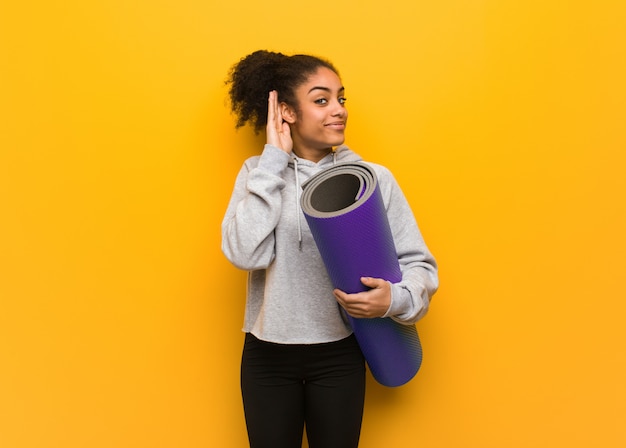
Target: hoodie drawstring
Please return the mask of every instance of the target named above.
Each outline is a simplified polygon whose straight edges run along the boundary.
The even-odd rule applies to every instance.
[[[297,214],[298,243],[300,251],[302,247],[302,238],[301,215],[302,213],[300,203],[300,190],[301,190],[299,178],[298,161],[298,157],[293,158],[294,163],[295,179],[295,195]]]

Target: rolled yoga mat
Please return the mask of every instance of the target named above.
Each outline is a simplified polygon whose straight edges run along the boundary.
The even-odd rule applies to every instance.
[[[401,281],[402,276],[392,235],[375,172],[365,163],[355,162],[338,164],[313,176],[302,185],[301,206],[334,287],[349,293],[356,293],[368,290],[359,279],[364,276],[382,278],[393,283]],[[403,325],[389,318],[353,318],[346,313],[373,377],[380,384],[391,387],[403,385],[415,376],[420,367],[422,359],[422,349],[415,325]]]

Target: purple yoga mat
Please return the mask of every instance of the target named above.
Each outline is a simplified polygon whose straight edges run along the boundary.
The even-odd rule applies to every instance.
[[[301,206],[334,287],[349,293],[361,292],[368,289],[359,280],[364,276],[383,278],[393,283],[401,281],[402,276],[393,239],[376,176],[372,168],[364,163],[339,163],[317,174],[304,183],[301,198]],[[389,318],[360,319],[347,316],[372,374],[380,384],[391,387],[403,385],[415,376],[420,367],[422,359],[422,349],[415,325],[403,325]]]

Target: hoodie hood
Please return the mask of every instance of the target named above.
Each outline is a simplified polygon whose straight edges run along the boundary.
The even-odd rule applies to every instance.
[[[317,163],[309,160],[300,158],[292,153],[288,166],[293,168],[297,162],[301,170],[306,171],[310,170],[316,172],[340,162],[350,162],[361,161],[362,159],[359,155],[354,152],[345,145],[341,145],[337,147],[330,153]]]

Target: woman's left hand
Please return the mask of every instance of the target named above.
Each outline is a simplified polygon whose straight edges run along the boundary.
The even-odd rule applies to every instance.
[[[351,316],[357,318],[369,318],[382,317],[387,311],[391,303],[391,286],[388,281],[378,278],[366,277],[362,277],[361,282],[371,289],[367,291],[351,294],[346,293],[338,289],[334,289],[334,294],[338,302],[346,311]]]

